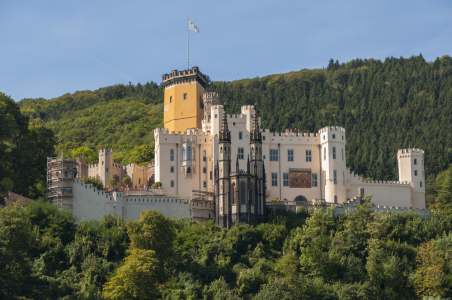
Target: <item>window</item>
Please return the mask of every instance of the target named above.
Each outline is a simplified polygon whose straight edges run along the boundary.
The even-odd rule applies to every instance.
[[[417,159],[414,159],[414,165],[417,165]]]
[[[203,188],[207,188],[207,182],[205,181],[203,181]]]
[[[254,117],[254,115],[251,115],[251,119],[255,118]]]
[[[277,181],[277,173],[272,173],[272,186],[278,186]]]
[[[344,160],[344,150],[345,149],[341,148],[342,154],[342,160]]]
[[[334,140],[336,136],[335,135],[334,133],[332,136],[332,137]]]
[[[183,96],[183,100],[187,100],[187,93],[184,93]]]
[[[238,159],[244,159],[244,149],[243,147],[239,147],[238,150]]]
[[[232,205],[235,205],[236,203],[236,196],[237,198],[235,187],[235,183],[233,183],[232,186],[231,190],[232,194]]]
[[[334,203],[337,203],[337,195],[335,195],[334,198]]]
[[[283,186],[289,186],[289,173],[283,173]]]
[[[191,173],[191,169],[189,168],[188,167],[186,173]]]
[[[206,150],[203,150],[203,161],[206,161]]]
[[[107,167],[106,170],[107,173],[109,171]]]
[[[192,158],[192,151],[190,146],[188,146],[187,149],[187,160],[191,160]]]
[[[241,204],[245,204],[246,196],[246,190],[245,183],[242,183],[241,186]]]
[[[186,158],[186,153],[185,148],[182,148],[182,159],[185,160]]]
[[[278,161],[278,149],[270,149],[270,161]]]
[[[334,147],[332,148],[333,152],[333,159],[336,159],[336,147]]]
[[[416,177],[418,173],[417,170],[414,170],[414,174]]]
[[[170,161],[174,161],[174,149],[170,149]]]
[[[171,180],[170,183],[170,187],[174,187],[174,180]]]
[[[170,96],[170,103],[172,103],[172,96]]]
[[[326,160],[326,148],[324,148],[324,160]]]
[[[324,185],[326,185],[326,171],[324,171],[324,177],[323,175],[324,181]]]
[[[104,161],[102,161],[102,165],[104,165]]]
[[[311,150],[306,150],[306,162],[311,162],[312,160],[312,155]]]
[[[266,140],[266,138],[267,137],[263,136],[263,140]]]
[[[344,136],[342,134],[342,140],[344,140]]]
[[[343,185],[345,185],[345,172],[343,172]]]
[[[335,186],[337,183],[337,171],[335,170],[333,172],[334,182]]]
[[[323,140],[325,140],[325,134],[323,137]]]
[[[317,187],[317,175],[316,173],[312,173],[311,176],[311,186],[313,187]]]
[[[213,174],[211,170],[210,173],[210,180],[212,180]]]
[[[68,172],[64,172],[64,177],[68,177]]]
[[[207,172],[206,167],[203,167],[203,174],[206,174]]]
[[[288,161],[294,161],[294,159],[293,150],[288,150]]]
[[[217,114],[215,114],[215,118],[217,118]]]
[[[266,158],[266,156],[264,154],[263,157],[264,161]]]
[[[239,140],[242,140],[243,134],[240,130],[239,135]]]
[[[422,188],[422,180],[420,183],[420,187]]]
[[[171,166],[170,168],[170,172],[173,173],[174,173],[174,166]]]

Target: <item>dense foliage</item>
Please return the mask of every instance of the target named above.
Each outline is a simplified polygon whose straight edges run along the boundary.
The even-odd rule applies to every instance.
[[[304,70],[259,78],[239,80],[230,82],[213,81],[209,84],[208,91],[215,91],[219,94],[221,103],[229,103],[229,113],[239,113],[242,105],[258,103],[264,127],[277,132],[282,131],[286,128],[297,128],[304,132],[316,132],[324,126],[337,125],[345,127],[347,131],[347,165],[357,173],[373,179],[398,180],[396,152],[399,148],[414,147],[426,150],[426,168],[428,202],[433,202],[437,191],[435,187],[436,175],[447,168],[452,162],[452,58],[447,55],[427,63],[421,55],[407,59],[390,57],[384,61],[356,59],[342,64],[331,60],[326,69]],[[91,149],[90,163],[97,161],[97,149],[104,147],[114,147],[114,161],[122,163],[144,163],[153,159],[153,128],[163,125],[163,87],[151,82],[144,85],[117,85],[93,91],[82,91],[49,100],[39,99],[24,99],[19,104],[28,114],[41,118],[54,131],[58,141],[57,151],[64,151],[70,156]]]
[[[0,298],[5,299],[219,299],[419,299],[429,296],[445,299],[452,297],[452,235],[452,215],[447,213],[432,213],[427,221],[416,213],[373,213],[367,201],[359,205],[352,214],[348,213],[334,219],[330,209],[296,213],[280,210],[267,212],[267,222],[254,227],[242,224],[221,231],[212,221],[200,223],[188,218],[170,219],[153,210],[143,211],[137,221],[126,221],[108,214],[99,221],[83,221],[77,226],[71,214],[45,202],[36,202],[24,207],[13,205],[0,211]]]
[[[9,97],[0,92],[0,198],[3,200],[2,196],[6,190],[10,190],[28,197],[37,198],[45,194],[46,174],[46,161],[47,157],[53,155],[55,143],[53,133],[41,119],[35,119],[25,112],[20,110],[19,106]]]

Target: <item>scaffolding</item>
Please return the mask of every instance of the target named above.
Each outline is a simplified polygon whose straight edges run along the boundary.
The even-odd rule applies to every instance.
[[[72,183],[77,174],[76,163],[73,159],[65,159],[62,152],[59,157],[47,157],[47,200],[52,203],[61,207],[71,206],[72,190]]]

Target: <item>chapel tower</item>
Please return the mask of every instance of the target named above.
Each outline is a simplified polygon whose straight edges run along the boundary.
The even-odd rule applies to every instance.
[[[204,104],[203,103],[203,95],[207,82],[207,77],[199,71],[199,67],[194,67],[190,70],[185,70],[181,71],[173,70],[171,74],[166,74],[162,75],[162,83],[164,87],[164,127],[171,131],[185,131],[189,128],[201,128],[202,126]]]

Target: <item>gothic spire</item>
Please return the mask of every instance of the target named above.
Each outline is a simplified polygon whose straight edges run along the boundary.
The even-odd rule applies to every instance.
[[[260,142],[261,144],[261,136],[258,119],[257,114],[257,104],[254,105],[255,114],[254,112],[253,123],[251,133],[251,142]]]
[[[219,135],[220,139],[220,143],[222,142],[226,142],[231,143],[230,132],[228,128],[228,125],[226,111],[226,103],[223,107],[223,116],[222,123]]]

